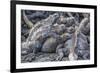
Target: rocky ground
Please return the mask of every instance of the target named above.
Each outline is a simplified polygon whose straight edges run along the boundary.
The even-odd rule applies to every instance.
[[[58,61],[62,61],[79,60],[89,60],[90,58],[90,17],[89,13],[87,13],[63,12],[46,11],[42,11],[26,10],[22,10],[21,13],[22,14],[21,17],[21,61],[22,63],[31,62],[37,62]]]

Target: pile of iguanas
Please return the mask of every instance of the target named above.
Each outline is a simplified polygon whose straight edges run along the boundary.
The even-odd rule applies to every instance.
[[[22,56],[25,56],[24,61],[26,57],[27,59],[25,60],[30,61],[34,61],[37,53],[41,52],[44,53],[51,53],[49,54],[56,53],[58,55],[55,60],[57,61],[61,61],[64,56],[67,56],[68,58],[68,60],[78,60],[79,58],[78,51],[79,51],[78,49],[84,49],[88,50],[87,54],[83,57],[86,59],[89,59],[89,50],[90,46],[89,48],[90,39],[89,41],[90,33],[89,35],[90,31],[90,20],[89,22],[90,18],[89,13],[80,13],[64,12],[66,13],[60,12],[55,12],[49,15],[44,19],[43,19],[39,21],[34,24],[28,17],[28,16],[25,11],[24,9],[22,12],[22,17],[25,24],[29,29],[28,33],[28,37],[26,38],[24,42],[22,42],[21,48],[21,52]],[[87,46],[87,47],[83,45],[86,44]],[[41,18],[43,16],[42,14]],[[49,12],[47,13],[49,14]],[[81,43],[83,44],[80,44]],[[77,50],[77,53],[76,51]]]

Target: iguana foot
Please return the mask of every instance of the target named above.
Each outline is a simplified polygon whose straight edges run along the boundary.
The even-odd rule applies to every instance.
[[[31,53],[27,55],[25,59],[26,61],[31,62],[34,60],[35,60],[35,54]]]

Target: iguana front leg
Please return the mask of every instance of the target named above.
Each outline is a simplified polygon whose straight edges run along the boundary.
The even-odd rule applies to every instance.
[[[59,49],[57,50],[58,58],[57,56],[56,61],[61,61],[64,56],[63,49]]]

